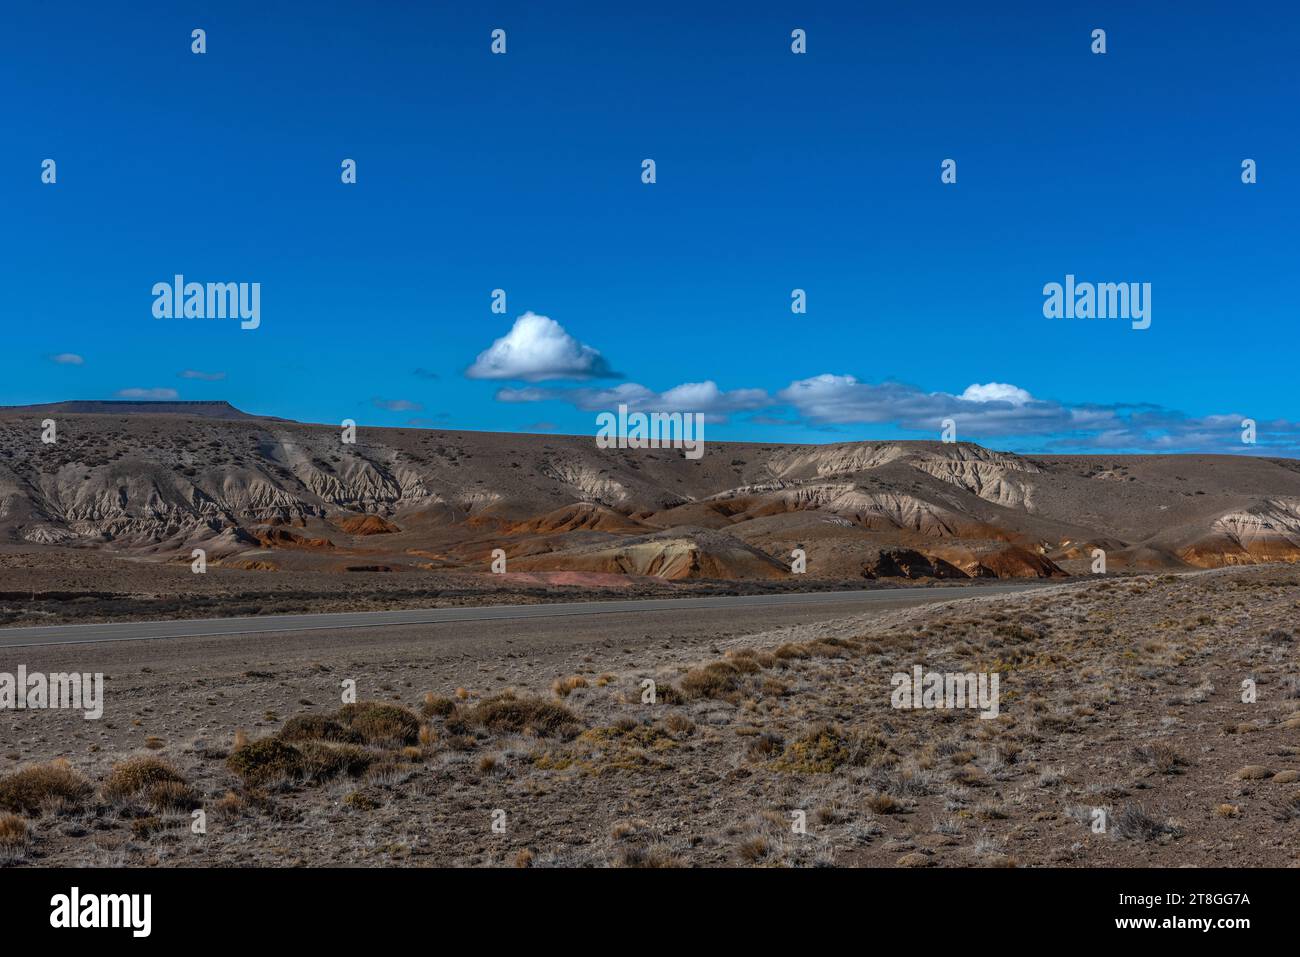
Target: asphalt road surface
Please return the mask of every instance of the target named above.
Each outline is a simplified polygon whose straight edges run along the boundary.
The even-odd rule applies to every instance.
[[[819,619],[867,613],[875,607],[894,608],[1019,592],[1048,583],[1032,581],[961,588],[910,588],[672,599],[647,599],[317,614],[278,615],[243,618],[195,619],[23,627],[0,629],[0,649],[157,639],[212,638],[266,634],[284,635],[292,632],[389,629],[415,625],[516,621],[587,616],[631,616],[652,629],[658,616],[676,619],[697,614],[710,618],[720,611],[731,625],[742,621],[762,627],[771,611],[775,620],[802,609]]]

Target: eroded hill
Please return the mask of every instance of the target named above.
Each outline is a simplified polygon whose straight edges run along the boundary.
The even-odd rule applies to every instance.
[[[15,546],[95,549],[127,557],[186,564],[197,546],[214,566],[257,571],[379,572],[454,571],[487,573],[495,549],[505,553],[509,572],[609,574],[684,579],[780,579],[790,577],[796,549],[806,555],[807,575],[815,579],[1045,577],[1089,570],[1095,549],[1103,549],[1109,570],[1206,567],[1300,559],[1300,462],[1233,456],[1019,456],[966,443],[866,442],[808,446],[708,442],[702,459],[685,459],[679,451],[599,449],[591,437],[363,428],[352,445],[333,427],[230,414],[212,415],[68,412],[56,406],[0,413],[0,538]],[[41,442],[42,420],[53,415],[59,425],[55,444]]]

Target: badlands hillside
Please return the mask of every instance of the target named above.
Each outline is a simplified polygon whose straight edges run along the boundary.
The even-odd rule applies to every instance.
[[[128,558],[187,567],[193,548],[202,547],[212,568],[254,573],[366,574],[367,579],[423,573],[487,574],[494,548],[506,552],[509,575],[575,576],[574,581],[648,575],[670,580],[792,581],[791,552],[805,550],[808,581],[1049,577],[1089,571],[1093,548],[1105,549],[1109,571],[1201,568],[1300,559],[1300,461],[1211,455],[1025,456],[994,451],[970,443],[860,442],[815,446],[712,442],[698,461],[673,450],[601,450],[592,437],[374,428],[358,428],[355,445],[342,443],[340,428],[247,415],[224,403],[63,403],[0,409],[0,548],[7,554]],[[57,422],[57,442],[41,443],[42,420]]]

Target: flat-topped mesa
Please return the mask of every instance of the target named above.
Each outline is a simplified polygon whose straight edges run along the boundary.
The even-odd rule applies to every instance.
[[[289,421],[282,419],[246,413],[224,400],[122,400],[68,400],[44,404],[0,406],[0,416],[32,414],[121,415],[172,415],[231,420],[252,420]]]

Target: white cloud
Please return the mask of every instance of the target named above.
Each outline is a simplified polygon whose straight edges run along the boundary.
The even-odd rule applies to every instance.
[[[713,381],[683,384],[660,393],[634,382],[606,388],[503,387],[496,392],[497,401],[519,402],[563,401],[585,412],[613,411],[622,403],[634,411],[701,412],[711,421],[722,421],[732,412],[765,410],[751,421],[785,427],[800,425],[818,429],[851,425],[887,425],[924,438],[938,439],[944,418],[955,419],[960,440],[1004,443],[1023,451],[1223,452],[1263,455],[1300,451],[1300,423],[1280,420],[1258,422],[1258,445],[1241,444],[1241,415],[1233,413],[1193,417],[1150,403],[1071,404],[1035,398],[1025,389],[1006,383],[974,383],[959,394],[926,391],[897,381],[875,384],[861,381],[852,375],[826,374],[796,380],[772,396],[760,389],[720,390]]]
[[[955,419],[960,433],[1000,436],[1067,431],[1071,426],[1071,411],[1057,403],[1036,400],[1025,390],[1006,384],[973,385],[961,396],[940,392],[928,393],[909,385],[892,382],[873,384],[861,382],[851,375],[825,374],[794,382],[777,394],[777,398],[791,405],[806,419],[819,423],[893,423],[904,429],[938,433],[944,418]]]
[[[187,369],[178,374],[180,378],[207,381],[220,381],[226,378],[226,372],[205,372],[191,369]]]
[[[964,400],[978,402],[1004,401],[1016,405],[1023,405],[1032,401],[1033,397],[1025,390],[1010,384],[992,382],[985,384],[972,384],[958,397]]]
[[[1258,445],[1249,447],[1241,443],[1241,414],[1219,414],[1195,418],[1153,404],[1069,405],[1036,398],[1017,386],[1001,383],[974,384],[959,395],[941,392],[927,393],[913,386],[890,382],[875,384],[861,382],[851,375],[825,374],[793,382],[775,398],[794,407],[804,421],[813,425],[863,423],[893,425],[904,430],[937,436],[944,418],[956,420],[959,438],[980,441],[1018,437],[1039,436],[1029,447],[1066,451],[1108,450],[1170,452],[1210,451],[1265,454],[1267,450],[1300,449],[1300,424],[1283,420],[1259,423]]]
[[[762,389],[721,390],[714,381],[680,384],[660,394],[638,383],[624,383],[608,388],[551,388],[531,387],[519,389],[502,388],[495,395],[500,402],[565,401],[584,411],[615,411],[619,405],[626,405],[630,411],[687,412],[704,414],[707,419],[715,422],[724,420],[728,414],[771,406],[771,398]]]
[[[597,350],[574,339],[556,321],[529,311],[518,317],[509,333],[493,342],[491,346],[479,354],[475,362],[466,372],[467,377],[478,379],[510,379],[533,382],[555,379],[584,379],[614,377],[606,361]]]
[[[80,366],[84,364],[84,359],[81,355],[73,353],[61,353],[50,356],[51,361],[60,364]]]
[[[127,388],[117,391],[116,397],[124,399],[157,400],[174,400],[178,398],[178,394],[176,390],[168,388]]]

